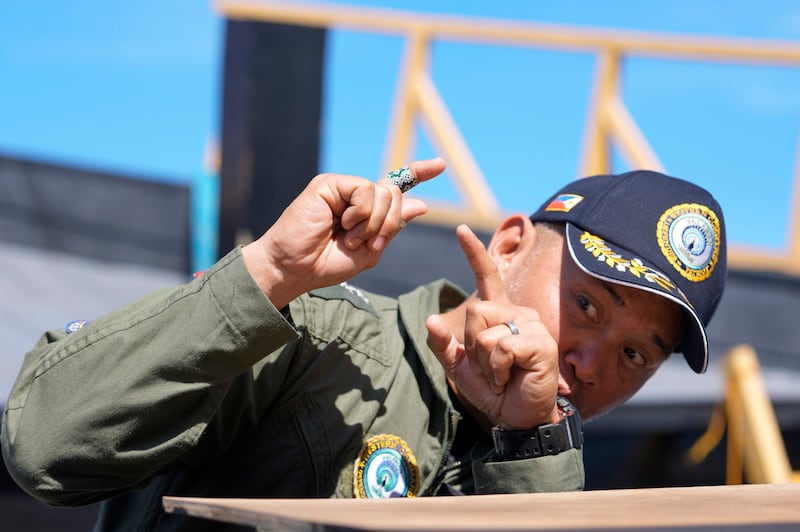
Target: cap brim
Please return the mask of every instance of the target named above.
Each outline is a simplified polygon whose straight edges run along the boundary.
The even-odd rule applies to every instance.
[[[594,277],[610,282],[643,290],[664,297],[677,304],[684,311],[684,334],[676,351],[682,352],[690,368],[697,373],[704,373],[708,365],[708,343],[705,329],[699,316],[687,301],[674,281],[654,266],[618,244],[602,240],[600,236],[590,235],[582,229],[566,222],[566,237],[570,254],[575,263],[585,272]]]

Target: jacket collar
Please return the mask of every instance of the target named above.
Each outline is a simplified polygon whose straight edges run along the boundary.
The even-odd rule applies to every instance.
[[[400,320],[408,333],[410,339],[433,385],[434,389],[443,401],[450,403],[446,378],[444,371],[437,359],[427,345],[427,331],[425,323],[428,316],[448,310],[458,305],[466,299],[467,294],[457,286],[446,280],[442,279],[429,284],[421,286],[410,292],[398,297],[400,316]]]

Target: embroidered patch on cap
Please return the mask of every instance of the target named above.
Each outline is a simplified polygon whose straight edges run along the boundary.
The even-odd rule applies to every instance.
[[[681,204],[672,207],[663,213],[657,225],[657,235],[659,247],[666,258],[682,276],[691,281],[698,282],[705,280],[711,275],[717,262],[720,245],[720,222],[718,216],[708,207],[698,204]]]
[[[575,194],[561,194],[550,202],[544,210],[548,211],[568,212],[585,198],[583,196]]]
[[[366,442],[355,462],[354,481],[354,492],[356,498],[380,498],[415,497],[418,489],[419,477],[418,467],[414,456],[406,443],[400,438],[394,435],[386,434],[381,434],[372,437]]]

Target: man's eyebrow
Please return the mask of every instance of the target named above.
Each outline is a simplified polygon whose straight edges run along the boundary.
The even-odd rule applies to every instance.
[[[612,283],[607,282],[603,282],[602,285],[603,287],[610,295],[619,306],[625,306],[625,301],[619,294],[613,286]]]
[[[656,344],[665,356],[669,356],[672,350],[667,347],[666,343],[659,335],[654,333],[652,336],[652,340],[654,344]]]
[[[602,284],[603,288],[607,291],[616,304],[623,306],[625,305],[625,301],[610,282],[603,282]],[[651,340],[661,351],[665,356],[669,356],[672,350],[667,347],[667,343],[657,333],[653,333]]]

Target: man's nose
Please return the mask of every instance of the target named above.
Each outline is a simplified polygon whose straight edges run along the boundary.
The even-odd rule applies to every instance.
[[[601,380],[599,377],[602,371],[603,365],[607,356],[603,355],[608,351],[608,347],[601,340],[582,341],[572,349],[568,351],[564,358],[565,362],[573,367],[575,377],[585,385],[593,385]]]

